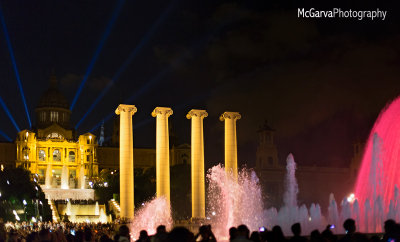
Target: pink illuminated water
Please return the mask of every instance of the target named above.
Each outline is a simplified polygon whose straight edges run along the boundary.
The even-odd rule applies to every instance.
[[[228,232],[230,227],[245,224],[248,226],[251,231],[258,230],[259,227],[264,226],[263,206],[261,190],[259,185],[259,181],[254,172],[244,169],[239,172],[237,181],[231,173],[226,173],[224,167],[220,165],[216,165],[208,171],[207,178],[209,182],[209,188],[207,192],[208,201],[207,212],[207,216],[210,220],[214,232],[217,238],[222,239],[228,238]]]
[[[383,221],[389,218],[399,219],[400,207],[398,203],[399,196],[398,187],[400,183],[400,176],[399,172],[400,168],[400,99],[399,97],[382,110],[372,129],[366,144],[358,177],[355,188],[355,195],[360,205],[360,212],[361,230],[371,232],[378,232],[382,231],[382,225]]]
[[[158,197],[160,198],[155,198],[146,203],[136,212],[133,220],[130,224],[130,230],[132,239],[137,239],[141,230],[146,230],[150,236],[155,234],[157,226],[161,225],[165,225],[168,231],[172,228],[173,222],[171,214],[171,210],[170,205],[164,197]]]
[[[378,195],[382,197],[384,207],[388,209],[389,208],[390,200],[394,199],[394,186],[400,184],[400,174],[397,173],[400,169],[400,98],[397,98],[381,112],[372,129],[366,144],[359,174],[357,180],[355,190],[356,196],[361,203],[364,203],[367,198],[375,200]],[[374,139],[379,139],[378,145],[375,145],[375,150],[374,149]],[[377,167],[379,164],[379,160],[381,160],[381,166]],[[371,173],[376,175],[370,177]],[[376,149],[381,149],[378,153]],[[379,169],[376,171],[373,169]]]

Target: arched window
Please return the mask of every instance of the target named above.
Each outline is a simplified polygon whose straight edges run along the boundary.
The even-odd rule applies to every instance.
[[[29,148],[27,147],[23,147],[22,151],[23,155],[23,159],[25,160],[29,160]]]
[[[57,149],[56,148],[53,152],[53,161],[61,161],[61,152]]]
[[[45,161],[46,157],[45,159],[46,155],[44,150],[39,150],[39,161]]]
[[[69,162],[75,162],[75,152],[74,151],[70,151],[69,154]]]

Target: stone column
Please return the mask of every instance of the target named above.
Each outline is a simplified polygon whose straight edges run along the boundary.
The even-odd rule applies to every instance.
[[[191,124],[191,172],[192,194],[192,219],[205,219],[205,185],[204,162],[204,146],[203,123],[203,119],[209,115],[205,110],[198,110],[192,109],[187,115],[187,119],[192,119]]]
[[[236,124],[236,120],[240,119],[241,115],[237,112],[224,112],[220,117],[220,121],[225,121],[225,169],[227,173],[231,173],[236,180],[237,178],[238,171],[237,160],[237,147]]]
[[[120,104],[116,110],[116,114],[120,116],[120,179],[120,214],[121,218],[133,219],[134,215],[134,179],[133,146],[133,138],[132,119],[132,115],[137,112],[137,108],[133,105]]]
[[[157,197],[164,196],[170,204],[170,165],[169,142],[168,117],[173,114],[172,108],[167,107],[156,107],[152,113],[152,117],[156,117],[156,191]]]

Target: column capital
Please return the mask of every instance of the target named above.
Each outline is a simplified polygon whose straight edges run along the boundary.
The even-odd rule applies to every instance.
[[[130,112],[131,114],[132,115],[136,113],[137,111],[137,107],[136,109],[135,105],[121,104],[120,104],[115,111],[115,112],[118,116],[121,112]]]
[[[232,119],[236,120],[241,119],[241,114],[240,116],[239,112],[223,112],[225,113],[221,114],[220,119],[219,117],[220,121],[224,121],[226,119]]]
[[[193,117],[197,117],[204,118],[208,116],[208,112],[207,114],[206,110],[201,110],[193,109],[189,111],[187,115],[186,114],[187,119],[191,119]]]
[[[156,107],[151,114],[154,118],[155,117],[158,115],[166,115],[168,117],[172,115],[173,113],[172,109],[169,107]]]

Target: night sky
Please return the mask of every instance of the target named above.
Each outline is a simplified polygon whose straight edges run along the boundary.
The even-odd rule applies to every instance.
[[[119,103],[135,104],[139,111],[133,117],[135,147],[155,147],[155,119],[150,115],[155,106],[170,106],[175,113],[169,118],[180,143],[190,143],[190,121],[184,117],[191,108],[206,109],[210,116],[204,120],[205,140],[205,159],[208,166],[223,161],[223,124],[217,117],[225,111],[239,111],[243,117],[237,124],[239,162],[254,166],[258,129],[266,119],[275,132],[281,162],[292,151],[298,163],[343,166],[351,160],[353,142],[365,141],[375,119],[385,104],[400,94],[400,8],[390,1],[332,1],[321,6],[315,1],[190,1],[174,0],[136,1],[84,0],[56,1],[52,0],[34,1],[0,1],[32,121],[36,119],[34,111],[41,95],[49,87],[49,77],[53,69],[59,81],[59,87],[71,103],[85,74],[118,4],[123,4],[112,27],[72,113],[72,126],[76,125],[109,82],[113,85],[99,103],[78,128],[79,135],[89,131],[115,110]],[[0,30],[0,94],[21,129],[29,128],[3,29]],[[297,17],[297,7],[324,9],[335,7],[358,10],[388,10],[387,20],[325,19],[305,19]],[[0,108],[0,129],[14,140],[17,131],[4,111]],[[135,55],[115,81],[110,81],[135,49]],[[112,117],[105,125],[106,138],[112,134]],[[99,134],[99,128],[93,132]]]

